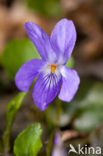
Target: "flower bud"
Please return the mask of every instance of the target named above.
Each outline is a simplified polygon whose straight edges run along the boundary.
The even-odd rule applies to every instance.
[[[56,132],[54,136],[54,140],[53,143],[54,143],[52,152],[52,156],[67,156],[67,153],[63,145],[63,142],[62,142],[60,134],[57,132]]]

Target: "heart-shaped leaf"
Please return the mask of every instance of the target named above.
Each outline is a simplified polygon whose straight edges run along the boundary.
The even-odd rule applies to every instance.
[[[29,127],[19,134],[15,141],[14,148],[14,154],[17,156],[36,156],[42,146],[41,138],[40,138],[42,133],[42,129],[39,123],[36,123],[29,126]]]
[[[26,62],[32,59],[36,58],[40,58],[40,57],[37,51],[32,43],[29,39],[26,39],[22,40],[11,40],[7,45],[4,50],[3,54],[1,58],[1,62],[5,70],[6,70],[10,77],[11,78],[14,80],[14,77],[16,73],[21,66],[22,65]]]

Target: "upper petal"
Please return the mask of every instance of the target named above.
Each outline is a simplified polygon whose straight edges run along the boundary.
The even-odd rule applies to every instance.
[[[60,63],[66,63],[72,52],[76,41],[76,32],[75,27],[72,21],[71,20],[63,19],[59,21],[56,25],[53,31],[52,32],[50,39],[50,41],[55,51],[56,52]]]
[[[50,39],[48,35],[36,24],[32,22],[29,22],[25,23],[25,29],[31,41],[32,41],[40,55],[44,60],[50,60],[51,58],[51,62],[53,59],[53,62],[56,58],[56,55],[53,51],[50,44]]]
[[[41,69],[43,65],[44,67],[45,62],[39,59],[34,59],[32,60],[31,60],[27,62],[23,65],[21,67],[18,71],[15,77],[15,82],[18,89],[22,91],[26,92],[28,91],[30,86],[32,82],[39,73],[40,67]]]
[[[36,105],[41,111],[45,110],[47,108],[48,104],[52,102],[53,100],[57,95],[60,89],[61,81],[61,77],[58,76],[53,74],[40,74],[38,78],[34,85],[33,92],[33,98]]]
[[[78,89],[80,81],[80,79],[76,71],[68,68],[64,66],[63,66],[61,70],[62,76],[63,76],[62,79],[62,84],[60,92],[58,97],[60,97],[58,98],[64,101],[69,102],[72,100]]]

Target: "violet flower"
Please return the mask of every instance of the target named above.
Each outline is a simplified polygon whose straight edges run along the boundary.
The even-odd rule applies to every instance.
[[[52,153],[51,155],[54,156],[67,156],[67,152],[63,145],[63,142],[62,142],[60,134],[57,132],[56,132],[54,136],[54,140],[53,145],[54,143]]]
[[[29,61],[23,65],[22,66],[17,73],[15,78],[15,82],[18,89],[24,92],[27,92],[33,81],[36,77],[38,77],[34,85],[32,95],[35,103],[38,108],[42,111],[46,109],[47,107],[55,98],[58,94],[59,99],[64,101],[66,102],[70,102],[73,98],[78,88],[80,81],[79,77],[76,71],[68,68],[65,65],[71,55],[72,52],[75,44],[76,38],[76,32],[75,27],[72,21],[65,19],[61,19],[56,25],[53,31],[52,32],[50,38],[39,26],[32,22],[28,22],[25,24],[25,28],[28,35],[31,41],[32,41],[40,55],[42,59],[33,59]]]

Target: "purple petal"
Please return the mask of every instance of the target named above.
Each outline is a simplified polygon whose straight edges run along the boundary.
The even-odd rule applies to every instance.
[[[54,136],[54,144],[58,146],[61,146],[62,144],[61,136],[59,132],[56,132]]]
[[[18,71],[15,77],[15,82],[18,89],[22,91],[26,92],[28,91],[30,86],[32,82],[38,74],[39,73],[39,69],[43,67],[41,66],[44,66],[45,63],[43,63],[45,62],[39,59],[34,59],[32,60],[31,60],[27,62],[23,65],[21,67]]]
[[[54,99],[57,95],[60,89],[61,81],[61,77],[53,74],[45,74],[47,75],[40,74],[38,78],[34,85],[33,92],[33,98],[36,105],[41,111],[45,110],[47,108],[48,104],[50,104]]]
[[[52,152],[52,156],[67,156],[67,152],[63,146],[63,143],[60,135],[57,131],[54,136],[54,143],[53,141],[54,144]]]
[[[28,35],[31,41],[32,41],[40,55],[43,59],[47,61],[52,60],[54,61],[56,58],[56,54],[54,53],[50,44],[50,39],[48,35],[36,24],[32,22],[28,22],[26,23],[25,24],[25,28]]]
[[[66,63],[69,58],[70,57],[74,47],[76,40],[76,32],[75,27],[72,21],[71,20],[63,19],[59,21],[56,25],[51,35],[50,41],[54,49],[57,54],[57,56],[58,56],[61,63]]]
[[[64,101],[69,102],[72,100],[78,89],[80,81],[80,79],[76,71],[68,68],[64,66],[63,66],[61,70],[62,76],[63,76],[62,79],[62,86],[58,97],[60,97],[58,98]]]

